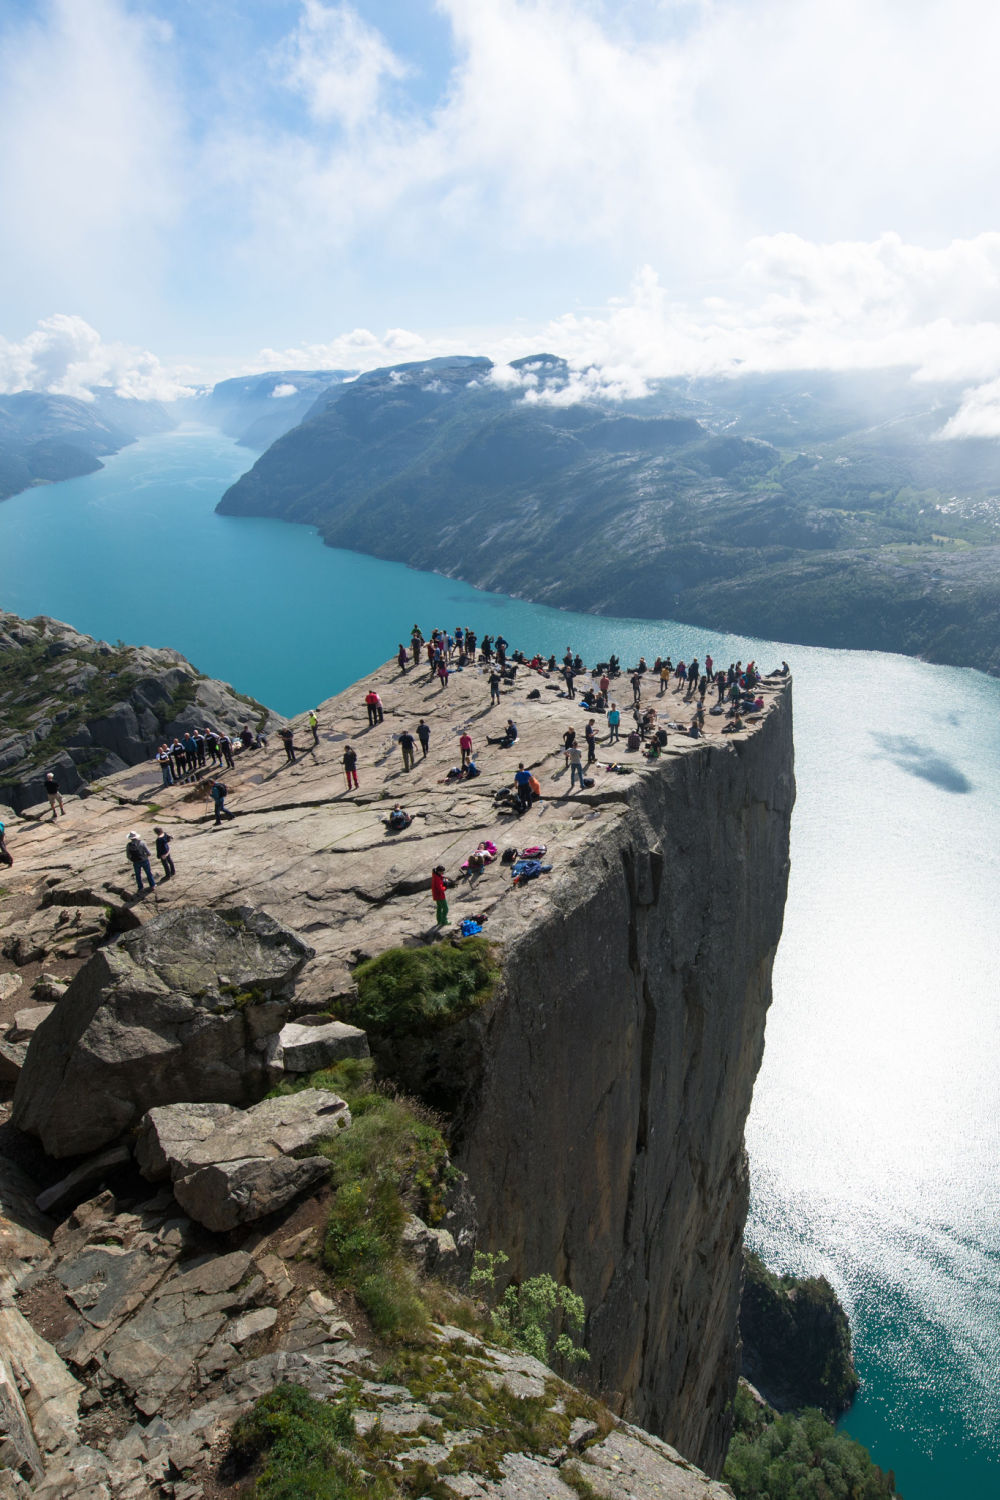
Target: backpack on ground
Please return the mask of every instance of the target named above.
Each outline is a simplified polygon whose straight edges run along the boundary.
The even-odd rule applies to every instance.
[[[501,857],[501,863],[506,864],[512,864],[518,858],[519,850],[515,847],[511,846],[503,850]]]

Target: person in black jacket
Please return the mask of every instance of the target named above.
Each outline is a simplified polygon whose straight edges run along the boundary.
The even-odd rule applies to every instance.
[[[155,852],[163,867],[164,879],[168,878],[176,873],[172,857],[169,851],[172,837],[160,826],[155,826],[154,831],[156,836],[155,843]]]

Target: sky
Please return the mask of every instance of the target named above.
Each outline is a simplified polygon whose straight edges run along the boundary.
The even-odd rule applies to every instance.
[[[169,395],[190,384],[262,368],[365,368],[454,351],[507,359],[547,348],[616,391],[658,375],[757,369],[903,366],[918,380],[956,380],[968,388],[952,433],[1000,432],[999,7],[984,0],[355,0],[3,0],[0,28],[0,392],[31,387],[79,394],[108,381],[129,395]]]

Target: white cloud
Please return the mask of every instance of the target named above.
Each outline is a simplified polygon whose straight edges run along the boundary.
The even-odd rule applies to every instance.
[[[89,401],[94,387],[111,387],[118,395],[142,399],[170,400],[191,392],[177,377],[164,370],[154,354],[115,343],[105,344],[98,332],[78,316],[55,315],[41,321],[35,330],[18,344],[0,336],[0,394],[27,390],[69,396]]]
[[[966,392],[957,413],[945,424],[939,435],[943,439],[986,437],[991,438],[1000,437],[1000,377]]]
[[[179,132],[177,103],[164,62],[170,34],[162,22],[130,12],[114,0],[46,0],[20,18],[8,13],[0,42],[0,202],[3,206],[4,279],[17,286],[21,306],[80,305],[84,288],[89,303],[105,311],[148,300],[163,263],[164,232],[174,219],[182,191],[178,166]]]
[[[1000,322],[997,317],[1000,282],[1000,234],[992,232],[931,250],[905,243],[888,233],[873,241],[816,244],[789,233],[755,239],[747,246],[740,272],[730,279],[727,298],[712,294],[695,301],[670,296],[651,266],[637,272],[628,295],[588,314],[568,313],[532,328],[481,330],[475,339],[394,329],[381,335],[359,328],[324,343],[261,352],[259,368],[352,366],[361,369],[450,354],[485,354],[498,362],[488,377],[495,385],[518,386],[535,399],[564,402],[586,397],[618,398],[642,393],[643,382],[656,377],[815,368],[836,369],[902,367],[922,381],[991,381],[1000,367]],[[536,372],[510,370],[507,361],[546,349],[566,359],[574,371],[570,384],[560,388],[539,381]]]
[[[365,23],[352,6],[345,4],[324,4],[319,0],[304,0],[302,16],[285,50],[285,75],[287,83],[302,94],[312,117],[319,122],[337,121],[353,131],[372,118],[378,107],[386,81],[404,79],[409,69],[389,48],[379,32]]]
[[[270,397],[274,399],[280,399],[287,398],[297,393],[298,388],[294,383],[284,382],[275,386],[270,393]]]
[[[961,409],[944,430],[947,437],[1000,433],[1000,321],[996,318],[1000,285],[1000,233],[991,232],[930,251],[887,233],[875,240],[816,244],[789,233],[752,240],[724,298],[715,294],[696,300],[671,297],[653,268],[638,271],[627,294],[590,313],[571,312],[532,326],[487,328],[464,334],[391,328],[380,334],[362,326],[320,342],[261,350],[256,358],[218,375],[295,368],[365,370],[444,356],[485,355],[496,362],[485,378],[497,386],[522,390],[525,400],[563,404],[586,399],[617,400],[641,395],[648,381],[659,377],[799,369],[872,369],[896,367],[922,382],[967,383],[970,389]],[[111,384],[127,393],[168,396],[183,388],[186,373],[164,370],[152,354],[104,342],[83,319],[60,316],[47,319],[20,345],[0,340],[0,389],[49,389],[78,395],[93,384]],[[556,382],[536,368],[511,369],[509,362],[545,350],[567,360],[569,380]],[[271,394],[278,398],[294,394],[295,385],[284,381]]]

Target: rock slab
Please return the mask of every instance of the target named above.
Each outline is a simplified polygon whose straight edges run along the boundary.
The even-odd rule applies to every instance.
[[[314,1152],[319,1143],[350,1124],[350,1112],[345,1102],[330,1091],[305,1090],[298,1094],[264,1101],[247,1111],[220,1104],[198,1105],[179,1104],[152,1109],[142,1120],[136,1150],[140,1170],[151,1180],[171,1179],[176,1200],[192,1218],[213,1231],[225,1231],[273,1213],[323,1181],[330,1165],[324,1156],[295,1157],[292,1153]]]

